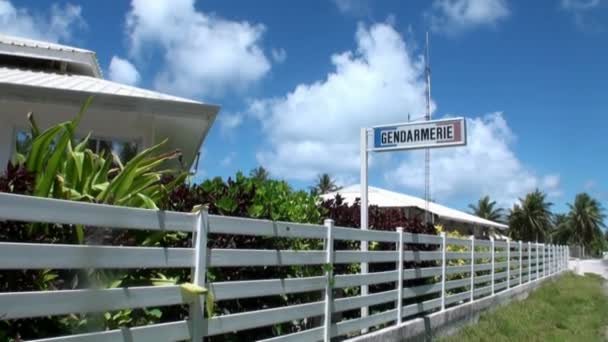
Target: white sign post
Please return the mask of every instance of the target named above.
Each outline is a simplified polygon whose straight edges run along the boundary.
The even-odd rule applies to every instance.
[[[368,152],[374,152],[395,151],[413,149],[436,148],[466,145],[466,122],[464,118],[452,118],[447,119],[379,126],[361,129],[360,146],[361,163],[360,176],[361,196],[360,225],[362,230],[368,230]],[[361,265],[361,274],[368,274],[368,263],[364,261]],[[364,252],[368,252],[368,241],[361,241],[360,249]],[[361,285],[361,296],[368,295],[368,285]],[[361,317],[368,317],[368,307],[361,307]],[[371,134],[373,138],[373,148],[369,147],[368,139]]]

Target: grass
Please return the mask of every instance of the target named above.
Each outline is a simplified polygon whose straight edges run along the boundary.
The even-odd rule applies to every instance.
[[[577,276],[571,273],[567,273],[554,282],[548,282],[531,294],[526,300],[509,304],[492,312],[482,315],[478,324],[466,327],[456,334],[439,340],[443,342],[480,341],[490,341],[494,342],[505,341],[608,341],[608,297],[601,277],[594,275]]]

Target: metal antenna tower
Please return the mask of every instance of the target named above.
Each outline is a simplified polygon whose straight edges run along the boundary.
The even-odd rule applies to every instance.
[[[426,113],[425,118],[428,122],[431,118],[430,102],[431,100],[431,75],[430,64],[429,41],[429,35],[427,30],[426,35],[426,54],[425,61],[426,95]],[[428,224],[430,220],[429,205],[431,193],[430,192],[430,149],[426,147],[425,152],[425,224]]]

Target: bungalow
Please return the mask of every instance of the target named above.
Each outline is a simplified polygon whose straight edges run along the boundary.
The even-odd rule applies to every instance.
[[[93,131],[90,147],[95,150],[113,150],[127,158],[134,153],[168,138],[168,149],[180,149],[183,154],[182,164],[188,167],[192,166],[198,155],[198,151],[219,110],[218,106],[104,80],[95,52],[78,48],[0,34],[0,165],[5,166],[19,146],[28,140],[29,130],[26,114],[32,111],[42,129],[74,117],[87,97],[94,96],[94,101],[83,118],[76,134],[83,137]]]
[[[504,224],[484,219],[474,215],[467,213],[432,202],[428,204],[428,210],[432,214],[434,223],[441,224],[449,231],[457,231],[465,235],[474,235],[478,237],[486,237],[493,236],[496,238],[503,238],[508,226]],[[369,205],[374,205],[384,208],[403,208],[409,217],[418,217],[423,220],[426,207],[426,201],[420,198],[375,187],[370,186],[368,189],[368,199]],[[356,199],[361,197],[360,188],[358,184],[343,188],[335,192],[322,195],[322,199],[333,199],[339,194],[348,205],[354,203]]]

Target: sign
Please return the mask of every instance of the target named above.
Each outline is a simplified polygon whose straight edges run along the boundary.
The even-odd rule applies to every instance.
[[[466,145],[466,121],[462,118],[452,118],[447,119],[398,124],[387,126],[372,127],[374,140],[372,151],[377,151],[375,152],[414,149],[444,147],[451,146]]]

